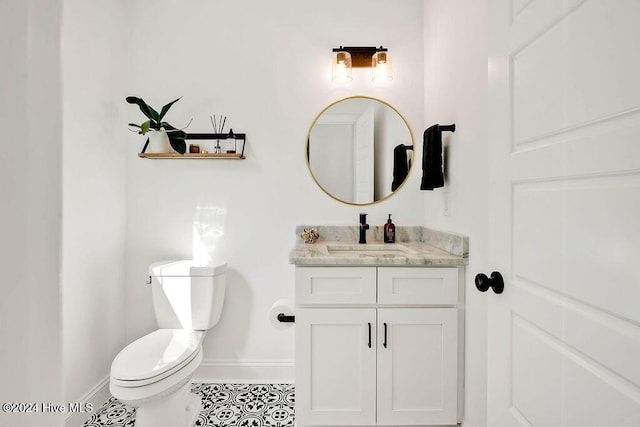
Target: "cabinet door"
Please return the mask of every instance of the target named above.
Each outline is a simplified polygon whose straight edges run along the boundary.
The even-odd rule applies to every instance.
[[[295,368],[296,396],[296,425],[359,425],[376,423],[376,345],[375,341],[376,309],[332,309],[319,308],[296,310],[296,364]]]
[[[378,404],[377,425],[455,425],[457,421],[457,310],[453,308],[404,308],[400,309],[378,309],[378,365],[377,376]]]

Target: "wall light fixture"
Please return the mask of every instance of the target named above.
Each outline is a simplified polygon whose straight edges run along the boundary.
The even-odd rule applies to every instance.
[[[332,71],[332,81],[337,82],[352,81],[352,67],[361,68],[372,67],[372,79],[374,82],[386,80],[392,80],[393,76],[392,70],[391,59],[387,48],[381,47],[345,47],[341,46],[338,48],[333,48]]]

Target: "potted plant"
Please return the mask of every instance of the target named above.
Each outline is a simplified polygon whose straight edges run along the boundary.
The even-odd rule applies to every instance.
[[[163,106],[159,113],[151,107],[141,98],[130,96],[125,99],[130,104],[134,104],[138,105],[142,113],[149,119],[141,124],[129,123],[129,126],[136,128],[138,133],[144,135],[149,134],[142,152],[150,148],[152,152],[168,152],[168,147],[166,144],[167,138],[170,146],[178,153],[183,154],[186,152],[186,144],[185,139],[187,135],[184,131],[178,129],[166,122],[162,121],[165,116],[173,104],[182,98],[179,98]],[[159,139],[160,147],[153,147],[155,138]]]

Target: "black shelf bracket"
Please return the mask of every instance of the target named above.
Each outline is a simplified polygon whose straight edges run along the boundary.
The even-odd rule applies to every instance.
[[[216,140],[220,139],[221,140],[229,138],[229,133],[187,133],[185,139],[192,140]],[[246,140],[246,133],[234,133],[235,140],[236,139]]]
[[[225,140],[229,137],[229,133],[187,133],[184,140]],[[240,153],[242,158],[244,158],[244,154],[246,142],[246,133],[234,133],[234,138],[238,141],[242,141],[242,148]]]

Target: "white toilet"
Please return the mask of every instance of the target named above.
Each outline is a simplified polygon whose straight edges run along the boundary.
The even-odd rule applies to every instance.
[[[112,363],[110,375],[110,391],[113,396],[136,409],[135,427],[182,427],[192,426],[201,410],[200,396],[190,392],[192,375],[202,360],[202,344],[207,330],[213,327],[219,320],[224,300],[226,263],[214,263],[204,266],[195,265],[192,260],[154,263],[149,267],[154,309],[159,329],[138,339],[120,351]]]

